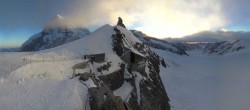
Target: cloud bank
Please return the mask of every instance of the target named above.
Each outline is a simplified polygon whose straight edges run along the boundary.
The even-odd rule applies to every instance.
[[[209,30],[215,27],[219,27],[225,25],[226,21],[222,16],[221,3],[217,0],[154,0],[99,0],[74,0],[72,7],[67,16],[72,17],[72,21],[79,24],[90,26],[97,25],[101,25],[104,23],[115,24],[117,21],[117,17],[121,16],[124,20],[125,25],[130,28],[135,28],[144,32],[152,36],[161,37],[161,38],[168,37],[178,37],[190,34],[204,30]]]
[[[235,30],[235,26],[240,27],[238,30],[244,29],[250,25],[250,13],[249,0],[34,0],[2,0],[0,3],[0,13],[2,13],[0,20],[0,30],[11,30],[25,27],[27,28],[39,30],[44,27],[51,18],[57,14],[70,18],[73,23],[88,27],[94,27],[95,29],[104,24],[108,24],[115,25],[119,16],[123,18],[125,25],[130,29],[137,29],[142,31],[151,36],[158,37],[177,37],[195,33],[206,30],[215,29],[220,29],[224,27],[231,30]]]

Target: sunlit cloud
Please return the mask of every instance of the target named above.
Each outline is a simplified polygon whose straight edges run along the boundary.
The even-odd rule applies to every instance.
[[[87,27],[92,31],[105,24],[116,25],[117,19],[119,16],[123,18],[124,23],[128,29],[135,29],[140,30],[153,37],[161,38],[172,37],[178,37],[185,36],[202,31],[213,30],[219,30],[223,28],[233,31],[250,31],[250,13],[249,0],[2,0],[0,4],[0,12],[4,14],[0,17],[0,30],[4,32],[0,37],[3,38],[0,42],[1,45],[2,43],[11,37],[15,40],[19,40],[19,44],[22,43],[32,35],[42,30],[53,16],[58,14],[70,19],[69,22],[78,25]],[[27,28],[31,29],[22,31],[30,34],[24,34],[16,32],[21,28]],[[15,39],[19,37],[23,39]]]
[[[221,31],[224,32],[228,32],[231,31],[225,28],[221,28]]]
[[[209,30],[215,27],[223,26],[226,22],[222,15],[221,7],[221,3],[217,0],[162,0],[107,0],[82,0],[75,2],[74,6],[68,16],[72,16],[72,20],[77,24],[81,24],[86,26],[97,25],[102,25],[103,23],[107,23],[115,25],[118,17],[122,17],[126,26],[131,29],[135,28],[144,32],[149,35],[156,37],[162,38],[171,37],[180,37],[191,34],[201,31],[205,30]],[[138,23],[139,25],[134,26]]]

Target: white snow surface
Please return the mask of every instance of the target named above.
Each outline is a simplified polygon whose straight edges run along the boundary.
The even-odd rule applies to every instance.
[[[103,75],[119,69],[119,64],[123,62],[112,50],[112,34],[114,34],[113,27],[109,25],[105,25],[91,34],[83,38],[61,46],[37,52],[0,52],[0,108],[4,110],[84,110],[85,108],[89,109],[88,98],[88,88],[78,80],[79,77],[69,79],[73,73],[72,66],[73,66],[84,61],[80,59],[83,55],[105,53],[107,62],[111,61],[112,65],[109,71],[104,71]],[[248,110],[250,99],[249,95],[250,91],[250,78],[249,69],[250,61],[249,57],[250,55],[249,42],[244,42],[245,49],[237,52],[229,53],[223,56],[213,55],[208,56],[197,50],[189,51],[189,56],[181,56],[170,52],[153,49],[151,49],[164,58],[169,67],[165,68],[161,66],[161,77],[167,93],[170,99],[171,109],[174,110]],[[115,95],[121,96],[124,101],[131,96],[128,95],[132,87],[129,83],[125,81],[121,88],[114,91]],[[118,26],[122,33],[125,34],[130,43],[134,44],[141,41],[134,37],[132,33],[124,28]],[[143,77],[138,73],[133,73],[137,76],[135,81],[137,94],[139,96],[137,100],[140,104],[140,92],[139,85]],[[87,82],[89,87],[95,87],[93,82],[90,78]],[[94,69],[103,64],[96,64],[94,63],[92,68]],[[146,72],[148,73],[148,68],[146,68]]]
[[[166,90],[170,99],[172,110],[249,110],[249,105],[250,99],[249,95],[250,91],[250,77],[249,70],[250,60],[249,58],[250,54],[249,45],[247,45],[245,50],[240,51],[226,54],[222,56],[214,55],[209,56],[204,54],[200,51],[190,51],[189,54],[191,56],[182,56],[154,49],[159,55],[163,57],[170,67],[166,68],[161,66],[161,74],[160,74]]]
[[[87,95],[88,91],[86,87],[78,81],[78,78],[68,79],[72,76],[73,70],[70,68],[74,65],[83,61],[81,60],[71,60],[67,61],[45,62],[32,62],[28,64],[20,65],[24,63],[19,64],[21,67],[4,76],[1,77],[0,88],[0,108],[4,110],[71,110],[73,109],[78,110],[82,110],[87,99]],[[16,56],[16,62],[12,64],[18,63],[18,56]]]
[[[137,97],[137,102],[140,106],[141,102],[140,104],[141,100],[141,96],[140,93],[141,95],[140,90],[140,85],[141,81],[143,78],[143,77],[140,73],[136,72],[133,71],[132,73],[136,75],[135,81],[136,91],[138,98]]]
[[[87,98],[87,88],[83,85],[79,83],[78,79],[68,80],[62,80],[42,79],[31,79],[27,80],[23,80],[19,82],[9,81],[10,80],[5,81],[1,84],[0,85],[0,106],[2,110],[83,110],[84,105]]]
[[[19,78],[26,79],[42,79],[40,78],[47,79],[62,79],[60,80],[66,79],[71,77],[73,73],[72,66],[73,66],[78,63],[84,61],[82,60],[68,60],[70,61],[65,61],[47,62],[36,62],[25,65],[12,72],[8,78],[11,79]]]
[[[34,52],[0,52],[0,108],[4,110],[79,110],[90,109],[88,101],[88,91],[87,87],[91,87],[95,87],[94,82],[90,79],[85,82],[87,86],[86,86],[79,81],[77,77],[70,79],[73,73],[72,66],[85,61],[81,59],[84,55],[103,53],[105,53],[106,58],[105,59],[106,62],[112,62],[109,71],[104,71],[103,75],[104,74],[108,74],[119,69],[119,64],[123,62],[113,51],[112,40],[111,36],[114,34],[113,27],[109,25],[105,25],[91,34],[81,39],[53,48],[45,50]],[[121,30],[124,34],[128,35],[128,39],[135,41],[136,40],[129,30],[121,28]],[[96,64],[94,63],[92,68],[95,69],[101,64]],[[126,84],[122,87],[127,87],[132,88]],[[125,97],[124,93],[120,95]]]

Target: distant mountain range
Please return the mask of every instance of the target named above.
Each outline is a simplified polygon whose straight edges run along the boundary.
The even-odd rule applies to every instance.
[[[187,51],[195,49],[202,49],[203,53],[215,54],[217,51],[219,56],[230,51],[225,49],[230,49],[220,45],[219,49],[214,49],[220,44],[230,44],[230,42],[238,42],[244,40],[249,40],[250,32],[246,32],[216,31],[205,31],[201,32],[181,38],[177,38],[159,39],[149,36],[140,31],[134,30],[130,30],[136,37],[146,45],[153,48],[164,50],[181,55],[188,55]],[[18,48],[6,49],[0,49],[0,51],[4,52],[23,51],[38,51],[52,48],[74,41],[83,38],[91,33],[87,28],[78,27],[67,21],[67,19],[59,15],[57,15],[51,19],[42,31],[32,36],[24,43],[22,45],[18,50]],[[243,49],[245,47],[238,43],[236,43],[238,46],[231,52]],[[223,53],[219,52],[219,50],[224,51]],[[123,23],[121,27],[125,27]],[[118,24],[123,22],[119,21]],[[231,44],[235,45],[235,43]]]
[[[18,46],[17,48],[0,48],[0,52],[15,52],[19,51],[19,50]]]

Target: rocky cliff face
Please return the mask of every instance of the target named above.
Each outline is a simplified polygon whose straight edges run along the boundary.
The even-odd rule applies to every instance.
[[[32,36],[21,46],[20,51],[37,51],[51,48],[56,47],[60,45],[74,41],[83,37],[90,34],[90,32],[88,29],[84,28],[77,27],[67,22],[62,16],[58,15],[51,20],[43,30],[43,31],[36,34]]]
[[[130,47],[130,49],[134,49],[144,55],[144,60],[145,64],[138,66],[134,69],[134,65],[138,65],[140,64],[125,63],[128,62],[129,61],[123,61],[126,62],[121,64],[120,65],[121,69],[108,75],[106,75],[99,77],[108,87],[111,91],[115,91],[123,86],[124,82],[125,82],[131,85],[133,89],[132,90],[129,94],[129,95],[125,100],[123,105],[124,107],[122,108],[126,108],[130,110],[170,110],[169,99],[167,95],[166,91],[163,85],[159,73],[160,75],[160,69],[162,59],[155,53],[148,47],[139,42],[136,43]],[[116,27],[114,28],[115,34],[112,35],[113,43],[113,49],[116,54],[121,57],[128,52],[125,48],[127,48],[124,44],[125,39],[126,41],[126,36],[118,29],[122,27]],[[104,101],[102,106],[106,106],[106,102]],[[125,77],[126,75],[131,77]]]
[[[127,27],[123,24],[123,19],[122,21],[121,17],[118,17],[118,19],[117,26],[121,26],[125,28]]]
[[[111,26],[107,24],[101,27],[89,35],[88,37],[50,49],[47,51],[37,52],[36,57],[40,56],[49,55],[53,57],[56,55],[68,55],[68,58],[82,58],[85,60],[79,59],[82,61],[72,67],[73,68],[80,64],[86,65],[74,71],[78,73],[73,74],[73,78],[80,76],[79,81],[84,84],[86,89],[88,89],[88,96],[83,96],[87,99],[85,103],[90,106],[92,110],[169,110],[170,108],[169,99],[161,78],[159,74],[164,74],[160,69],[164,69],[166,66],[164,59],[158,55],[149,47],[135,37],[132,32],[121,26]],[[100,58],[99,54],[104,55],[104,60],[96,62],[94,60]],[[83,57],[85,56],[92,56],[90,57]]]
[[[111,46],[112,55],[119,57],[119,62],[112,59],[108,60],[103,63],[93,63],[91,67],[97,68],[91,72],[93,82],[97,82],[95,87],[90,87],[89,90],[91,98],[90,99],[90,106],[92,110],[155,110],[170,110],[169,98],[160,77],[161,72],[160,70],[160,66],[166,67],[165,61],[161,57],[151,50],[148,46],[144,45],[141,41],[135,38],[132,33],[125,28],[121,26],[114,26],[113,29],[113,33],[108,39],[112,39]],[[115,70],[114,68],[115,64],[119,66]],[[80,79],[86,79],[85,77]]]
[[[221,42],[211,43],[206,46],[205,47],[203,51],[204,54],[208,54],[209,55],[213,54],[218,55],[223,55],[227,53],[234,52],[238,51],[245,48],[245,46],[241,45],[240,40],[235,40],[237,41],[228,42],[230,41],[225,41]]]

